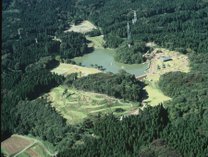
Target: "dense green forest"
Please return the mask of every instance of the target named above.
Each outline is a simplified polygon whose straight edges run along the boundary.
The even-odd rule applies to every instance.
[[[83,90],[96,92],[106,94],[110,96],[114,96],[114,97],[126,100],[135,101],[142,101],[145,97],[147,94],[144,90],[144,83],[137,80],[134,75],[131,75],[125,72],[126,71],[121,71],[121,72],[117,74],[105,73],[100,73],[91,75],[78,79],[73,82],[73,86],[79,89]]]
[[[208,2],[204,0],[125,0],[121,1],[115,0],[85,0],[81,1],[71,0],[32,0],[28,1],[18,0],[3,0],[2,44],[2,54],[1,97],[2,101],[1,108],[1,141],[5,139],[14,133],[37,136],[52,143],[59,152],[58,156],[62,157],[77,156],[110,156],[121,157],[140,156],[144,157],[165,156],[204,157],[208,156],[208,47]],[[137,46],[137,43],[144,43],[152,41],[163,47],[177,50],[188,55],[191,61],[191,72],[187,74],[179,72],[165,74],[160,80],[159,86],[166,95],[172,97],[172,101],[156,107],[147,107],[136,116],[125,117],[121,120],[113,115],[99,115],[86,119],[83,123],[71,126],[59,115],[46,99],[42,98],[42,94],[65,82],[70,86],[74,86],[79,89],[94,91],[129,100],[141,101],[144,97],[142,89],[144,85],[137,81],[134,76],[127,74],[98,74],[74,80],[69,77],[74,78],[76,74],[66,78],[53,74],[49,70],[58,65],[57,56],[67,60],[73,57],[82,55],[91,51],[87,46],[87,41],[84,35],[77,33],[69,33],[63,34],[64,30],[68,29],[71,23],[78,23],[83,19],[88,19],[102,29],[88,34],[92,36],[98,35],[102,32],[106,41],[106,47],[118,47],[117,59],[126,63],[139,63],[143,61],[141,55],[149,50],[142,44]],[[131,50],[127,49],[127,22],[130,22],[131,42]],[[131,21],[136,10],[137,20],[134,25]],[[54,40],[55,37],[62,40]]]
[[[119,62],[122,62],[126,64],[136,64],[143,63],[145,61],[145,57],[144,59],[143,54],[149,52],[147,51],[151,51],[151,50],[148,46],[147,48],[144,42],[135,42],[129,47],[127,43],[122,44],[117,50],[115,57],[115,60]]]
[[[91,49],[87,47],[87,41],[84,35],[78,33],[72,32],[70,33],[64,33],[60,35],[61,42],[60,46],[60,50],[61,56],[63,56],[65,58],[71,58],[85,54],[91,50],[93,49],[91,47]]]
[[[208,3],[204,0],[189,0],[185,1],[181,0],[142,0],[137,1],[135,0],[126,0],[119,4],[117,0],[101,0],[97,1],[91,0],[85,0],[78,3],[79,8],[81,8],[86,15],[86,17],[102,28],[107,47],[117,48],[124,42],[129,41],[129,38],[127,41],[127,22],[130,22],[130,37],[131,35],[130,43],[139,40],[146,42],[154,42],[163,47],[173,50],[177,50],[181,52],[186,53],[194,51],[198,53],[206,53],[208,50],[207,42],[208,44],[208,31],[207,33],[208,25]],[[143,61],[140,53],[135,54],[134,50],[125,49],[125,47],[117,51],[117,60],[126,63],[139,63]],[[137,16],[137,20],[134,24],[132,21],[134,18],[134,10]],[[131,48],[136,49],[133,44]],[[129,53],[132,55],[125,55]],[[139,49],[138,52],[142,52]]]
[[[110,47],[118,47],[120,42],[126,38],[127,38],[127,22],[130,22],[130,28],[131,36],[132,40],[140,40],[148,42],[149,41],[154,41],[161,46],[171,49],[178,49],[182,51],[188,51],[192,50],[198,52],[204,52],[204,53],[208,51],[207,45],[208,41],[207,37],[208,35],[207,28],[208,30],[208,4],[206,0],[158,0],[138,0],[140,1],[132,0],[126,0],[119,3],[118,4],[118,0],[86,0],[82,1],[79,1],[78,5],[83,11],[87,15],[84,15],[97,25],[101,27],[106,39],[106,44]],[[136,23],[131,23],[134,16],[134,11],[136,11],[137,17]]]

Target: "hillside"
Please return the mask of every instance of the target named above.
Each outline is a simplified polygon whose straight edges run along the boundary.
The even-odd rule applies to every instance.
[[[163,156],[192,157],[206,157],[208,153],[208,37],[208,4],[207,0],[116,0],[32,0],[28,1],[20,0],[3,0],[2,25],[2,55],[1,96],[2,100],[1,111],[1,141],[14,140],[8,144],[6,149],[1,147],[5,154],[17,153],[32,143],[24,140],[20,145],[14,145],[19,139],[12,139],[14,134],[18,134],[22,137],[30,136],[51,143],[58,152],[57,157],[97,157],[101,156],[124,157],[159,157]],[[150,64],[144,79],[139,80],[134,76],[123,71],[115,74],[98,70],[99,65],[89,68],[82,65],[77,66],[73,59],[93,52],[98,48],[110,48],[116,51],[115,57],[117,61],[129,64],[142,63],[147,60]],[[47,145],[43,142],[44,146],[31,147],[23,156],[32,156],[30,153],[45,157],[50,155],[42,149]],[[104,58],[97,56],[96,60],[100,61]],[[144,55],[150,56],[157,51],[155,55],[149,58]]]

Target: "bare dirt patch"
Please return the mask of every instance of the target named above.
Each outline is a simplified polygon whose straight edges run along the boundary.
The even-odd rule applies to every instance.
[[[166,101],[172,100],[171,99],[171,98],[167,96],[166,97],[160,89],[159,90],[158,82],[160,78],[160,76],[164,74],[169,72],[173,72],[177,71],[186,72],[186,73],[190,71],[189,62],[188,56],[185,55],[175,51],[171,51],[163,48],[155,48],[153,52],[149,55],[152,56],[152,57],[150,61],[149,69],[147,70],[146,77],[144,81],[148,84],[145,88],[148,94],[148,99],[144,100],[144,102],[153,106],[157,105]],[[171,60],[164,61],[165,59],[163,58],[168,58]]]
[[[1,146],[7,155],[9,156],[13,154],[15,154],[19,152],[23,149],[26,148],[26,147],[34,142],[33,140],[25,139],[18,136],[12,135],[14,136],[12,136],[6,140],[1,143]]]
[[[158,81],[161,75],[165,74],[165,73],[177,71],[185,72],[189,72],[190,70],[189,65],[189,61],[188,56],[187,56],[175,51],[171,51],[163,48],[157,48],[152,52],[154,55],[154,56],[151,60],[150,67],[147,73],[147,75],[148,79],[152,79],[156,81]],[[166,62],[162,61],[163,57],[168,57],[172,59]]]
[[[55,153],[53,154],[49,151],[54,151],[54,148],[50,147],[49,149],[49,143],[47,142],[41,141],[35,138],[30,137],[26,136],[18,135],[15,134],[1,143],[1,152],[7,156],[21,156],[40,157],[48,157],[53,156],[58,153]]]
[[[73,25],[75,24],[71,25],[70,29],[69,29],[63,32],[73,32],[71,31],[75,32],[82,33],[84,34],[89,32],[93,30],[93,29],[97,29],[97,27],[89,21],[86,20],[84,21],[80,24],[78,25]]]
[[[27,149],[26,152],[29,156],[34,157],[39,157],[39,154],[31,148],[29,149]]]

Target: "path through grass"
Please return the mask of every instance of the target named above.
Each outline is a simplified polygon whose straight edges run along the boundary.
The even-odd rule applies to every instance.
[[[60,86],[53,89],[46,95],[49,101],[52,101],[52,106],[55,107],[56,111],[61,114],[64,118],[66,118],[69,124],[76,124],[82,122],[83,120],[91,115],[94,115],[100,112],[103,113],[109,113],[113,112],[116,115],[128,114],[128,113],[137,108],[138,108],[140,103],[128,102],[124,102],[118,99],[111,97],[107,96],[107,95],[90,92],[88,92],[77,90],[71,87],[70,88],[65,86]],[[115,111],[119,110],[120,108],[121,112]]]

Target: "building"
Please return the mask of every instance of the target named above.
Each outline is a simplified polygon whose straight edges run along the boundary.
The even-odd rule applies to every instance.
[[[171,61],[173,59],[169,56],[163,56],[159,59],[163,62]]]

